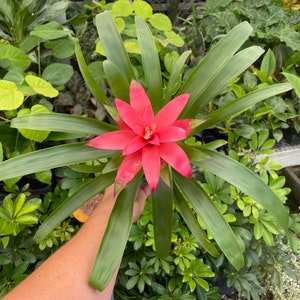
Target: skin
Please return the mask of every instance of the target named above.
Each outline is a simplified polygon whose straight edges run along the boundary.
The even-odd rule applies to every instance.
[[[88,285],[89,274],[100,243],[102,239],[112,210],[116,199],[113,186],[108,186],[100,203],[91,215],[88,220],[74,237],[57,251],[49,258],[35,271],[2,299],[5,300],[69,300],[86,299],[91,300],[96,299],[107,300],[111,299],[112,294],[118,270],[115,272],[114,276],[104,291],[100,292],[92,287]],[[149,187],[145,186],[138,191],[135,201],[132,221],[135,222],[141,214],[144,208],[145,202],[150,193]]]

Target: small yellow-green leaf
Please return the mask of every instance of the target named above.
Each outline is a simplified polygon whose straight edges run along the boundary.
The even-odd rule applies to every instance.
[[[101,42],[102,41],[97,41],[95,51],[96,52],[103,56],[106,56],[104,48]]]
[[[123,18],[117,17],[115,18],[114,19],[115,23],[119,33],[120,33],[124,30],[125,26],[125,22],[124,22]]]
[[[19,194],[15,201],[14,206],[14,211],[13,215],[14,217],[18,215],[18,214],[21,210],[25,202],[26,198],[25,194],[24,193],[20,193],[22,194]]]
[[[135,14],[143,18],[143,19],[147,19],[151,17],[153,13],[153,10],[151,5],[145,1],[141,0],[135,0],[133,3],[133,8],[135,12]]]
[[[132,12],[133,10],[132,3],[127,0],[117,0],[117,1],[113,3],[111,13],[118,16],[122,16],[124,17],[129,16]]]
[[[184,41],[178,34],[173,31],[165,31],[164,33],[167,38],[167,39],[169,42],[171,44],[177,47],[182,47],[184,45]]]
[[[22,105],[24,97],[23,93],[17,90],[17,88],[16,83],[5,80],[0,80],[0,110],[11,110],[16,109]]]
[[[27,129],[18,128],[18,131],[26,138],[33,141],[39,142],[43,142],[48,136],[50,132],[50,131],[37,130]],[[18,113],[18,117],[25,115],[32,114],[49,113],[49,110],[45,106],[38,104],[31,107],[31,111],[30,109],[21,109]]]
[[[54,97],[58,96],[58,90],[55,89],[50,83],[43,79],[37,76],[33,75],[27,75],[25,78],[25,80],[29,86],[33,89],[35,93],[40,94],[46,97],[54,98]]]
[[[137,41],[125,41],[124,44],[125,48],[128,53],[139,54],[141,54],[141,51],[139,45]]]
[[[172,29],[172,24],[169,18],[165,14],[159,13],[154,13],[149,19],[150,24],[155,28],[159,30],[167,31],[171,31]]]

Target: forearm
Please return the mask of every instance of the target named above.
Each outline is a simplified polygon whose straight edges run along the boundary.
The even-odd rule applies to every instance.
[[[102,299],[100,300],[110,299],[114,285],[117,272],[114,277],[105,290],[101,293],[95,289],[88,285],[89,274],[99,246],[105,231],[107,222],[115,201],[114,197],[104,197],[99,205],[89,219],[75,236],[65,245],[56,252],[25,280],[2,300],[33,300],[37,299],[42,300],[65,300],[70,299],[74,300],[78,299]]]

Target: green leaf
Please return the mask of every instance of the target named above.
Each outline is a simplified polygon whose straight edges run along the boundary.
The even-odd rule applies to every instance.
[[[19,217],[25,215],[27,215],[33,212],[40,206],[42,202],[41,199],[37,198],[33,198],[29,200],[25,202],[25,203],[17,215]]]
[[[25,70],[30,66],[31,62],[30,58],[25,54],[25,52],[18,48],[8,44],[0,43],[0,65],[3,61],[7,61],[8,64],[6,68],[9,69],[20,68],[23,70]]]
[[[58,90],[57,90],[49,83],[45,80],[37,76],[33,75],[27,75],[25,78],[25,80],[30,87],[38,94],[40,94],[46,97],[54,98],[54,97],[58,96]]]
[[[68,198],[54,210],[51,214],[38,229],[34,237],[35,242],[38,243],[42,240],[49,234],[65,219],[74,211],[98,193],[102,193],[106,187],[113,183],[116,173],[117,172],[112,172],[97,176],[94,180],[89,181],[78,190],[74,194]]]
[[[127,17],[128,16],[132,13],[133,9],[132,4],[130,1],[126,0],[118,0],[114,2],[112,6],[111,13],[117,16]]]
[[[62,59],[71,57],[74,53],[74,40],[72,39],[65,39],[61,40],[49,41],[45,43],[45,47],[52,50],[54,56]]]
[[[102,44],[106,54],[107,58],[113,62],[113,63],[126,79],[129,83],[135,77],[132,66],[120,35],[113,19],[109,12],[105,10],[105,12],[98,14],[95,19],[97,30]]]
[[[186,223],[194,236],[197,240],[201,247],[203,247],[208,253],[214,257],[216,257],[220,254],[216,248],[213,244],[208,238],[206,234],[199,224],[193,212],[189,206],[178,188],[177,189],[175,185],[175,196],[174,200],[175,200],[176,207]]]
[[[0,163],[0,181],[7,179],[34,173],[40,171],[85,162],[91,160],[95,160],[111,156],[117,153],[116,151],[102,150],[96,149],[88,146],[83,142],[77,143],[67,144],[56,146],[46,149],[39,150],[15,157]]]
[[[18,131],[26,138],[33,141],[40,142],[40,143],[44,141],[48,136],[50,132],[51,131],[39,130],[42,128],[37,128],[37,130],[28,129],[24,128],[18,128]],[[18,112],[18,116],[21,116],[33,114],[42,114],[47,113],[50,111],[45,106],[38,104],[35,105],[30,108],[32,109],[22,109]]]
[[[181,38],[182,37],[173,31],[165,31],[164,33],[169,43],[177,47],[182,47],[184,44],[184,40]]]
[[[215,95],[237,76],[236,74],[242,72],[242,68],[238,65],[233,64],[234,60],[230,65],[235,69],[231,77],[230,75],[231,71],[227,64],[235,53],[239,49],[249,36],[253,29],[247,22],[243,22],[234,28],[212,48],[191,73],[181,88],[178,94],[188,93],[192,94],[184,111],[181,115],[183,117],[195,116],[197,113],[211,98],[202,97],[202,95],[206,90],[212,95]],[[226,71],[230,73],[222,72],[222,76],[219,75],[218,80],[222,83],[216,82],[216,78],[226,65],[227,65]],[[242,57],[238,56],[250,65],[253,61],[247,60],[246,53]],[[215,91],[214,91],[216,84],[219,88]],[[224,79],[227,77],[229,81]],[[253,48],[254,50],[259,48]],[[234,73],[235,77],[232,77]]]
[[[215,111],[211,113],[206,116],[207,121],[196,127],[193,131],[194,132],[203,130],[217,124],[222,121],[226,119],[241,113],[249,108],[253,105],[259,102],[275,95],[283,93],[288,91],[291,89],[291,85],[286,83],[282,83],[280,84],[272,85],[261,88],[249,93],[244,96],[233,101],[223,106]]]
[[[80,46],[78,39],[76,39],[75,42],[75,53],[78,65],[85,82],[93,95],[97,100],[99,103],[104,104],[111,104],[92,76],[87,66],[82,52]]]
[[[171,31],[172,29],[172,25],[171,21],[167,15],[160,13],[155,13],[148,20],[151,25],[156,29],[164,31]]]
[[[52,131],[73,133],[76,134],[81,134],[82,136],[91,135],[97,135],[117,129],[118,127],[105,122],[100,121],[96,119],[89,118],[73,115],[53,113],[45,113],[41,114],[34,114],[19,116],[13,119],[11,123],[11,128],[21,128]]]
[[[58,63],[52,63],[45,68],[42,74],[43,79],[44,79],[52,84],[52,85],[57,86],[61,86],[65,84],[66,82],[70,80],[74,72],[73,68],[72,66],[68,64]]]
[[[174,177],[177,187],[179,190],[191,204],[196,212],[202,220],[209,231],[224,254],[235,268],[238,270],[244,266],[244,260],[242,252],[236,237],[231,228],[217,208],[215,207],[213,203],[209,197],[203,190],[199,184],[193,179],[187,179],[176,173],[174,173]]]
[[[110,60],[107,60],[103,62],[103,66],[106,77],[107,80],[111,88],[113,94],[115,98],[121,99],[127,102],[129,102],[129,84],[125,77],[122,74],[117,68]]]
[[[136,0],[134,1],[133,2],[133,8],[136,15],[142,17],[143,19],[147,19],[151,17],[153,13],[153,9],[151,5],[145,1],[141,0]]]
[[[268,49],[268,50],[264,57],[263,58],[261,65],[261,70],[267,78],[273,74],[275,70],[276,65],[276,61],[275,56],[271,49]]]
[[[18,214],[21,210],[25,202],[26,198],[25,194],[23,193],[22,193],[18,195],[15,201],[14,206],[14,210],[13,215],[14,217],[18,215]]]
[[[284,75],[292,86],[295,91],[296,94],[299,99],[300,97],[300,78],[297,76],[293,74],[285,72],[281,73]]]
[[[52,21],[45,24],[39,25],[35,27],[33,31],[30,32],[30,35],[36,36],[40,38],[45,40],[49,40],[61,38],[72,33],[72,31],[70,30],[65,30],[59,23],[55,21]]]
[[[89,280],[89,284],[102,292],[110,281],[122,257],[126,245],[130,230],[132,220],[133,206],[139,182],[139,178],[135,178],[122,190],[118,196],[115,204],[109,219],[109,221],[103,238],[93,265]]]
[[[23,93],[17,90],[17,87],[15,83],[10,81],[4,80],[0,80],[0,110],[11,110],[16,109],[22,105],[24,97]]]
[[[151,101],[154,111],[157,112],[163,105],[163,96],[162,81],[161,68],[157,49],[151,32],[148,26],[145,22],[141,17],[136,16],[135,19],[136,28],[138,41],[141,49],[142,62],[148,95]]]
[[[182,71],[183,73],[184,65],[188,57],[188,56],[193,52],[189,50],[182,53],[179,58],[176,62],[171,71],[170,77],[168,83],[166,92],[165,97],[165,102],[167,102],[172,99],[171,98],[176,92],[177,86],[177,82],[180,81],[181,75]]]
[[[191,98],[194,102],[190,109],[191,113],[193,113],[193,116],[200,111],[201,108],[214,98],[217,94],[222,92],[231,82],[249,67],[252,65],[263,52],[262,48],[255,46],[253,46],[248,48],[244,49],[233,56],[229,60],[217,74],[214,74],[214,78],[206,85],[200,95],[199,91],[195,91],[198,93],[198,99],[195,100],[194,96],[191,92]]]
[[[172,224],[173,202],[173,192],[171,188],[165,184],[163,180],[160,180],[157,187],[155,191],[152,195],[153,223],[156,254],[159,257],[166,257],[169,255],[171,247]]]
[[[202,149],[203,152],[210,155],[211,159],[204,159],[197,162],[193,162],[193,164],[205,169],[223,179],[239,189],[252,198],[257,202],[265,207],[273,216],[284,230],[287,232],[288,224],[288,212],[281,201],[265,183],[255,174],[243,165],[228,157],[217,152],[206,149]]]

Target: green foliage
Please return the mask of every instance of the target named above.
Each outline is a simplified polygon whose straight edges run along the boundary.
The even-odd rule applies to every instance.
[[[296,236],[299,232],[299,214],[289,216],[285,204],[289,192],[283,176],[278,175],[280,165],[268,159],[275,143],[281,140],[285,129],[293,122],[296,129],[299,119],[297,64],[299,60],[298,38],[294,38],[298,17],[292,11],[284,10],[272,1],[264,0],[258,8],[256,1],[243,1],[245,5],[242,10],[239,2],[225,1],[207,1],[204,15],[199,15],[205,55],[198,64],[200,48],[182,52],[183,40],[166,15],[155,12],[146,1],[119,0],[112,3],[98,2],[78,8],[73,3],[66,15],[71,17],[64,26],[52,18],[66,9],[66,1],[28,1],[13,12],[14,1],[2,7],[10,13],[26,16],[36,5],[50,5],[50,9],[35,15],[26,23],[19,23],[17,36],[0,20],[0,34],[5,40],[0,45],[0,84],[4,85],[0,94],[0,134],[1,150],[0,177],[10,195],[6,196],[0,209],[0,232],[3,248],[0,254],[0,285],[5,293],[32,271],[34,267],[70,238],[77,231],[77,225],[70,216],[74,210],[113,182],[120,160],[118,151],[101,151],[86,146],[85,141],[93,136],[117,129],[108,115],[115,113],[111,98],[116,97],[128,101],[129,82],[135,78],[145,86],[156,111],[180,93],[191,93],[190,102],[181,117],[197,118],[201,120],[188,139],[181,144],[194,166],[193,180],[185,179],[172,170],[164,170],[164,181],[171,182],[170,186],[161,181],[158,190],[147,202],[143,215],[130,229],[132,206],[136,188],[142,179],[139,175],[120,195],[109,222],[108,230],[97,256],[90,280],[99,289],[104,288],[123,254],[121,267],[115,292],[116,299],[219,299],[219,290],[214,286],[224,273],[228,275],[228,285],[232,285],[247,299],[257,299],[264,291],[264,285],[271,287],[281,282],[280,269],[292,270],[280,251],[280,245],[288,239],[295,251],[298,247]],[[37,179],[48,184],[52,183],[52,168],[55,175],[55,189],[43,197],[26,200],[26,191],[18,187],[21,176],[34,173]],[[218,140],[211,143],[202,143],[196,139],[200,133],[215,127],[227,141]],[[108,254],[111,260],[103,260]],[[121,246],[115,247],[116,239]],[[295,94],[289,92],[293,86]],[[37,223],[43,223],[37,230]]]

